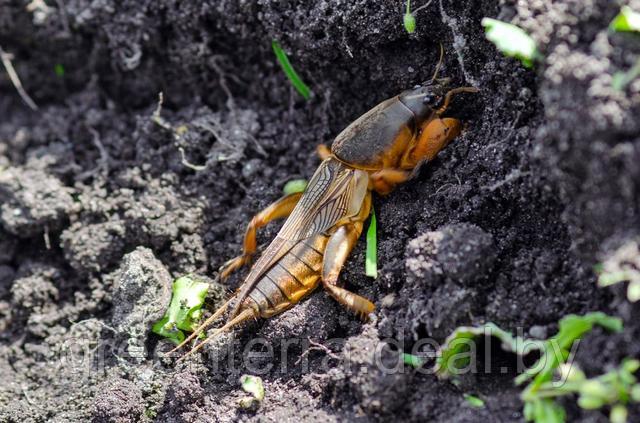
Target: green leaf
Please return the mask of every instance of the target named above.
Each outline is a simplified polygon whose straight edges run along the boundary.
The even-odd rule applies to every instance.
[[[298,92],[307,100],[310,98],[311,92],[308,86],[304,83],[295,70],[291,64],[286,54],[277,41],[273,40],[272,43],[272,48],[275,54],[277,59],[281,66],[283,70],[291,82]]]
[[[436,374],[442,378],[447,378],[453,374],[457,373],[469,364],[470,343],[477,337],[487,335],[500,339],[503,350],[523,356],[534,350],[542,350],[544,345],[544,341],[525,339],[518,337],[514,337],[508,332],[500,328],[493,323],[489,322],[481,326],[475,327],[458,327],[454,331],[445,341],[442,347],[440,348],[436,362]]]
[[[628,409],[623,405],[619,404],[612,407],[610,414],[610,423],[626,423],[628,416]]]
[[[264,398],[265,393],[262,381],[260,377],[248,375],[244,374],[240,379],[240,382],[244,391],[251,394],[261,402]]]
[[[640,300],[640,281],[636,280],[630,282],[627,289],[627,297],[630,302],[635,302],[639,300]]]
[[[402,356],[404,364],[411,366],[415,368],[419,368],[423,366],[424,362],[424,360],[420,357],[412,354],[404,353],[403,352]]]
[[[283,191],[285,195],[289,195],[300,192],[304,192],[308,184],[307,180],[303,179],[295,179],[287,182],[284,187]]]
[[[485,404],[483,400],[476,396],[469,394],[464,394],[463,396],[464,398],[472,407],[477,408],[484,408]]]
[[[523,30],[515,25],[504,22],[494,19],[486,17],[482,19],[481,23],[485,30],[485,34],[487,39],[496,45],[496,46],[505,56],[514,57],[521,61],[524,66],[528,68],[532,68],[534,60],[540,57],[535,41]]]
[[[598,286],[605,287],[613,285],[629,279],[630,277],[627,271],[621,270],[623,271],[609,272],[603,272],[599,275],[598,282]]]
[[[612,80],[612,86],[615,90],[619,91],[623,91],[629,83],[630,83],[640,75],[640,59],[638,59],[634,65],[626,72],[617,72],[613,75]]]
[[[170,339],[175,343],[180,343],[185,337],[183,331],[193,331],[197,326],[197,321],[201,315],[201,309],[209,287],[209,285],[205,283],[197,281],[188,276],[177,278],[173,283],[172,290],[172,297],[169,308],[162,319],[154,324],[152,328],[153,332],[159,335]]]
[[[618,32],[640,32],[640,13],[633,11],[629,6],[623,6],[620,12],[612,21],[609,26],[611,30]]]
[[[240,382],[243,390],[248,393],[252,395],[252,397],[245,397],[240,399],[239,403],[242,408],[250,408],[256,404],[261,403],[265,395],[265,391],[261,377],[248,375],[241,375]]]
[[[63,65],[59,63],[54,65],[54,73],[60,78],[64,77],[65,73],[65,69]]]
[[[414,15],[410,13],[405,13],[403,16],[403,24],[406,31],[411,34],[415,32],[416,26],[416,20]]]
[[[365,275],[377,279],[377,224],[375,212],[372,206],[371,211],[371,217],[369,227],[367,231],[366,240]]]
[[[565,412],[564,408],[551,399],[537,399],[533,401],[526,403],[524,410],[525,419],[528,421],[533,421],[537,423],[563,423],[565,420]]]
[[[597,324],[612,332],[621,332],[623,328],[622,319],[609,316],[601,312],[593,312],[580,316],[571,314],[562,318],[559,323],[559,332],[551,339],[556,339],[561,349],[569,349],[575,340],[579,339],[593,328],[593,325]]]

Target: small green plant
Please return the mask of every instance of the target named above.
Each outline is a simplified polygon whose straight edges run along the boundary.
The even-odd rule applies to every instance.
[[[403,363],[407,365],[411,366],[415,368],[419,368],[423,366],[424,364],[424,359],[418,356],[412,354],[404,353],[402,355]]]
[[[261,378],[257,376],[245,375],[241,375],[240,382],[243,390],[252,395],[250,396],[244,397],[239,400],[239,404],[241,408],[248,409],[256,407],[263,401],[265,394],[263,383]]]
[[[605,262],[594,267],[595,272],[598,274],[598,287],[607,287],[624,282],[628,282],[627,289],[627,298],[631,303],[640,300],[640,246],[637,241],[628,241],[618,248]]]
[[[613,19],[609,26],[610,29],[617,32],[640,32],[640,13],[633,11],[629,6],[623,6],[621,10],[617,16]]]
[[[497,49],[507,56],[517,58],[526,68],[531,68],[535,60],[539,59],[541,56],[537,49],[535,41],[522,29],[515,25],[486,17],[482,19],[481,23],[485,30],[485,35],[487,39],[496,45]]]
[[[304,83],[291,64],[289,60],[287,55],[281,47],[278,42],[274,40],[272,43],[272,47],[277,59],[283,70],[293,85],[300,94],[307,100],[310,98],[311,92],[310,88]]]
[[[616,32],[629,32],[640,33],[640,13],[636,12],[627,6],[623,6],[620,12],[612,21],[609,26],[609,30]],[[634,65],[626,72],[619,71],[615,73],[612,78],[612,87],[619,91],[623,91],[629,83],[630,83],[640,75],[640,59],[638,59]]]
[[[614,74],[612,78],[612,86],[615,90],[619,91],[623,91],[627,85],[637,78],[640,74],[640,58],[628,71],[624,72],[619,71]]]
[[[308,182],[304,179],[294,179],[287,182],[283,188],[284,195],[289,195],[300,192],[304,192],[307,186]]]
[[[484,408],[485,404],[483,400],[476,396],[469,394],[464,394],[463,397],[468,404],[475,408]]]
[[[537,340],[515,337],[491,323],[476,327],[459,327],[447,339],[439,352],[435,370],[437,375],[442,378],[457,374],[470,363],[470,340],[483,335],[494,336],[500,340],[503,349],[522,356],[537,350],[541,356],[534,365],[515,379],[516,386],[528,381],[529,383],[520,396],[525,404],[524,413],[527,420],[539,423],[557,423],[564,422],[565,412],[563,408],[541,391],[551,382],[554,373],[558,367],[564,364],[569,357],[571,348],[574,342],[580,339],[596,325],[614,332],[622,331],[622,320],[597,311],[583,315],[568,315],[559,320],[559,331],[552,337],[546,340]]]
[[[411,8],[411,0],[407,0],[406,5],[406,10],[403,16],[403,24],[406,31],[410,34],[414,33],[416,28],[416,23],[415,14],[420,10],[425,8],[429,6],[432,0],[431,0],[424,5],[416,9],[412,13]]]
[[[375,212],[372,206],[371,211],[371,217],[369,227],[367,231],[366,238],[365,275],[377,279],[377,224]]]
[[[575,341],[580,339],[586,334],[591,331],[594,326],[598,325],[612,332],[621,332],[623,328],[621,319],[609,316],[601,312],[592,312],[581,316],[572,314],[564,317],[559,321],[559,330],[557,334],[542,343],[541,356],[537,362],[531,369],[520,375],[516,379],[516,384],[521,384],[529,380],[533,380],[526,388],[536,391],[544,382],[551,380],[554,370],[565,360],[569,357],[571,347]]]
[[[605,406],[611,406],[610,421],[614,423],[626,423],[628,414],[626,405],[632,402],[640,402],[640,386],[634,373],[640,368],[640,361],[626,358],[617,369],[593,378],[587,378],[577,364],[572,365],[564,364],[558,367],[556,372],[560,380],[544,382],[535,392],[523,391],[522,398],[525,403],[525,418],[530,421],[545,422],[550,420],[544,420],[550,415],[555,417],[556,421],[564,421],[564,410],[553,399],[574,394],[578,395],[578,405],[585,410],[599,409]]]
[[[191,332],[197,328],[197,324],[202,314],[202,306],[208,290],[209,285],[205,283],[197,281],[188,276],[184,276],[174,280],[172,288],[172,296],[169,308],[162,319],[154,324],[152,328],[153,332],[168,339],[177,344],[183,341],[185,337],[183,331]]]
[[[58,63],[54,65],[54,73],[55,73],[57,77],[61,78],[64,77],[65,73],[65,69],[63,65],[59,63]]]
[[[452,334],[446,339],[443,345],[440,349],[436,361],[435,371],[438,376],[444,379],[457,374],[469,364],[471,360],[470,350],[470,342],[476,338],[485,335],[493,336],[501,341],[501,345],[504,350],[523,356],[534,350],[541,350],[543,341],[525,339],[521,337],[514,337],[508,332],[500,328],[493,323],[487,323],[477,327],[472,327],[464,326],[456,328]]]

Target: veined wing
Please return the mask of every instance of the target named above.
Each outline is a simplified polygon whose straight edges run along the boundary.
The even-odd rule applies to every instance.
[[[276,237],[264,251],[247,276],[237,295],[236,304],[231,316],[235,316],[244,300],[260,278],[267,271],[285,255],[299,241],[328,230],[341,220],[357,214],[359,211],[367,191],[368,177],[367,172],[347,167],[335,159],[327,159],[321,163],[308,185],[307,189]]]
[[[354,216],[359,212],[365,195],[368,182],[367,172],[347,167],[335,159],[327,159],[318,168],[308,185],[307,189],[278,234],[278,237],[288,240],[299,240],[308,238],[312,235],[325,232],[341,220],[347,217]]]

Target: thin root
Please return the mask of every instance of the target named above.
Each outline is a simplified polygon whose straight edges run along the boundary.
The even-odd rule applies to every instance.
[[[0,58],[12,83],[16,89],[18,93],[22,99],[32,110],[37,111],[38,107],[36,104],[26,92],[23,87],[21,82],[15,70],[11,61],[13,57],[13,55],[4,51],[0,45]]]

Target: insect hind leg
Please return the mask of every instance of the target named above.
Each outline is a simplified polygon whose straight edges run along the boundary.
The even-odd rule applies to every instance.
[[[246,230],[243,245],[243,254],[228,261],[220,268],[220,279],[224,280],[233,272],[250,263],[257,249],[256,233],[258,229],[277,219],[283,218],[289,216],[303,194],[298,192],[283,197],[273,203],[253,217]]]
[[[374,303],[365,298],[338,286],[338,280],[339,274],[344,264],[352,249],[355,245],[363,229],[363,221],[369,213],[371,204],[371,194],[368,194],[366,198],[362,209],[356,221],[340,226],[331,236],[327,244],[323,260],[322,275],[322,282],[325,289],[335,300],[364,319],[375,309]]]

